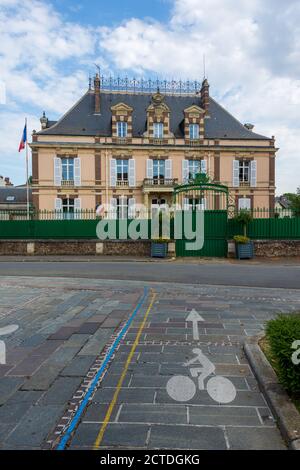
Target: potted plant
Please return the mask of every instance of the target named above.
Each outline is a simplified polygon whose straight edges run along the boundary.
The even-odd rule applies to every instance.
[[[253,258],[254,254],[254,245],[252,241],[248,238],[247,233],[247,229],[248,225],[252,219],[252,215],[249,210],[243,209],[234,218],[237,222],[242,223],[243,227],[243,235],[237,235],[233,237],[235,242],[236,250],[236,257],[239,259],[249,259]]]
[[[167,239],[160,238],[156,239],[153,239],[151,243],[151,257],[164,258],[167,256],[168,248],[168,244],[169,240]]]

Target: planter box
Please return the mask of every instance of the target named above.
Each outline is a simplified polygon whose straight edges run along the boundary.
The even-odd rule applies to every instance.
[[[167,243],[153,242],[151,244],[151,257],[165,258],[167,255],[167,251],[168,245]]]
[[[251,242],[244,244],[236,243],[236,258],[239,259],[252,259],[254,255],[254,244],[251,240]]]

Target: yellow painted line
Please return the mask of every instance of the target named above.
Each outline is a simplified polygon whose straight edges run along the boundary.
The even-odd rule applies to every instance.
[[[106,429],[117,401],[122,386],[130,364],[134,354],[143,330],[145,326],[148,317],[153,306],[153,304],[157,295],[156,293],[152,291],[152,295],[150,303],[139,329],[133,345],[130,352],[121,375],[119,380],[113,397],[106,414],[100,430],[93,446],[94,450],[97,450],[100,446]]]

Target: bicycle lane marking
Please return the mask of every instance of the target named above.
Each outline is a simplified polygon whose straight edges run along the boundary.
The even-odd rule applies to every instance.
[[[142,297],[136,306],[130,317],[120,332],[107,353],[99,370],[92,381],[82,402],[76,413],[70,423],[65,433],[61,439],[55,450],[64,450],[70,439],[72,434],[76,427],[88,403],[90,398],[95,390],[98,382],[101,377],[120,342],[123,338],[125,334],[128,330],[132,322],[141,308],[145,301],[149,292],[149,290],[146,286]]]
[[[105,433],[107,427],[118,398],[122,386],[130,364],[134,354],[147,320],[152,309],[155,300],[158,295],[152,290],[152,295],[148,309],[147,309],[133,344],[119,380],[111,402],[107,411],[103,422],[94,444],[93,448],[95,450],[99,449]]]

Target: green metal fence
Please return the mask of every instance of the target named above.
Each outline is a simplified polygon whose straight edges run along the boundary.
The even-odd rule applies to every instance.
[[[300,217],[295,217],[293,218],[269,218],[253,219],[249,224],[247,230],[247,235],[252,239],[300,239]],[[228,223],[228,231],[227,236],[229,240],[235,235],[243,235],[243,226],[234,220],[229,218]]]

